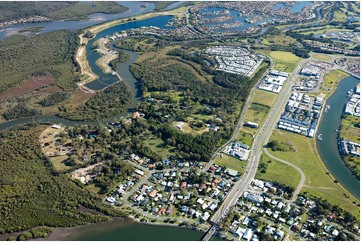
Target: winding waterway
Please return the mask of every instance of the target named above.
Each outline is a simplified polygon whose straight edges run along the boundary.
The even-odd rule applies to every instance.
[[[154,3],[144,2],[135,2],[119,1],[118,3],[123,6],[128,7],[128,10],[124,12],[116,14],[110,14],[96,13],[88,15],[88,20],[68,21],[61,20],[57,21],[46,22],[30,23],[16,24],[0,30],[0,41],[11,35],[17,34],[18,30],[26,28],[38,27],[43,27],[42,31],[39,33],[43,33],[57,30],[61,30],[66,29],[71,31],[75,31],[79,29],[89,27],[101,23],[116,19],[129,17],[146,13],[153,11],[155,7]]]
[[[359,80],[350,76],[340,81],[337,89],[327,101],[327,105],[330,105],[330,109],[322,114],[322,117],[317,132],[322,134],[322,141],[317,140],[317,147],[321,158],[329,171],[339,182],[346,189],[354,196],[359,199],[360,195],[360,180],[355,177],[347,166],[346,166],[339,153],[337,143],[337,137],[339,128],[341,123],[341,119],[344,107],[349,98],[348,99],[347,92],[348,90],[355,87]]]

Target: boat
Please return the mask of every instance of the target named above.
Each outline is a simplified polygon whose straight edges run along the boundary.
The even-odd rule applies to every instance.
[[[321,141],[322,141],[322,134],[318,134],[317,139]]]
[[[330,105],[326,105],[325,110],[326,113],[330,108]]]
[[[352,95],[353,91],[353,89],[350,89],[347,93],[348,96]]]

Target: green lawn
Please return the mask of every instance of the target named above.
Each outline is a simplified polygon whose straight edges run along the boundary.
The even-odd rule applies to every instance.
[[[353,116],[349,115],[344,115],[344,118],[342,119],[341,130],[341,137],[342,137],[353,142],[355,142],[359,143],[360,141],[360,130],[359,126],[360,122],[360,118],[358,117]]]
[[[256,174],[256,178],[268,181],[275,181],[281,184],[282,184],[296,188],[298,185],[300,181],[301,177],[299,173],[293,167],[287,166],[287,165],[273,159],[262,153],[261,158],[259,165],[260,164],[266,164],[267,166],[266,173],[261,173],[259,168]]]
[[[278,94],[261,90],[257,89],[256,89],[254,93],[252,98],[252,102],[263,104],[270,106],[272,106],[275,102],[277,100]]]
[[[163,158],[174,155],[175,153],[172,151],[173,147],[164,144],[164,143],[160,138],[152,137],[146,141],[145,142],[151,150],[159,155]]]
[[[317,53],[312,53],[311,56],[316,59],[324,61],[331,61],[332,59],[332,57],[328,56],[330,55]]]
[[[359,207],[351,202],[359,203],[359,201],[354,198],[342,187],[338,184],[326,173],[327,171],[322,161],[319,157],[314,139],[310,139],[303,136],[276,129],[269,140],[276,140],[280,142],[292,142],[296,151],[292,152],[282,152],[269,150],[270,153],[275,156],[293,163],[302,169],[306,176],[306,180],[301,192],[307,192],[318,197],[322,197],[331,203],[338,205],[346,210],[350,211],[355,216],[359,219]]]
[[[221,166],[225,166],[228,168],[238,171],[242,174],[243,174],[248,164],[248,161],[242,161],[225,154],[220,154],[216,159],[214,163]]]
[[[252,102],[250,106],[246,113],[245,118],[245,122],[249,122],[248,121],[257,123],[261,125],[263,123],[270,108],[270,107],[263,104],[256,103]]]
[[[297,65],[301,58],[297,57],[297,56],[290,52],[278,51],[258,50],[259,52],[264,54],[268,56],[274,60],[275,64],[274,69],[279,70],[277,71],[282,71],[286,72],[291,73]]]
[[[339,81],[343,79],[349,75],[349,74],[339,70],[333,70],[331,71],[326,73],[324,77],[320,91],[321,93],[325,93],[327,98],[332,95],[333,91],[337,88]]]
[[[237,140],[251,147],[253,142],[253,135],[250,133],[244,131],[240,131],[238,135],[238,136]],[[257,129],[252,129],[255,130]]]
[[[50,159],[55,169],[55,170],[60,171],[65,171],[71,168],[71,167],[65,165],[63,162],[65,160],[69,157],[65,155],[63,156],[51,157]]]
[[[299,61],[300,58],[293,54],[293,53],[281,51],[272,51],[271,53],[270,51],[270,56],[277,61],[288,62],[295,62]]]

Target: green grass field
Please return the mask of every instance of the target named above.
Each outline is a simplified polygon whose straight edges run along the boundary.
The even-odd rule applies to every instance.
[[[276,151],[276,152],[269,150],[270,153],[275,156],[293,163],[302,169],[306,176],[306,181],[301,191],[323,198],[333,204],[338,205],[346,210],[350,211],[355,216],[359,219],[359,207],[356,205],[360,202],[349,195],[347,191],[337,183],[336,184],[331,176],[325,173],[328,172],[318,154],[314,139],[310,139],[303,136],[276,129],[269,140],[276,140],[280,142],[288,142],[292,141],[294,147],[296,151],[294,152],[284,152]],[[353,204],[353,202],[357,203]]]
[[[323,61],[332,61],[332,57],[328,56],[330,55],[317,53],[312,53],[311,56],[316,59]]]
[[[342,137],[353,142],[355,142],[359,143],[360,141],[360,130],[359,126],[360,122],[360,118],[358,117],[353,116],[349,115],[345,115],[343,119],[342,118],[341,129],[341,137]]]
[[[289,52],[279,51],[272,51],[271,53],[270,51],[270,56],[276,60],[286,62],[295,62],[299,60],[300,58],[293,54]]]
[[[291,73],[297,65],[301,58],[297,57],[297,56],[290,52],[278,51],[258,50],[259,52],[264,54],[272,58],[275,62],[274,70],[275,69],[279,71],[283,71],[286,72]]]
[[[258,179],[269,181],[275,181],[281,184],[282,184],[296,188],[298,185],[300,181],[301,177],[299,173],[293,167],[287,166],[287,165],[273,159],[262,153],[261,158],[259,165],[260,164],[266,164],[267,166],[266,173],[264,173],[260,172],[260,169],[257,170],[256,177]]]
[[[252,98],[252,102],[258,103],[266,105],[271,106],[274,104],[277,99],[278,95],[275,93],[265,91],[257,89],[256,89]]]
[[[333,91],[337,88],[339,81],[343,79],[348,76],[348,74],[339,70],[333,70],[325,74],[320,91],[321,93],[325,93],[327,98],[332,95]]]
[[[156,153],[163,158],[174,155],[175,154],[172,150],[173,147],[166,145],[164,145],[164,143],[160,138],[152,137],[150,139],[145,142],[152,151]]]
[[[65,155],[66,156],[62,156],[54,157],[50,158],[51,161],[56,171],[65,171],[71,168],[71,167],[65,165],[63,162],[65,160],[69,157]]]
[[[253,142],[253,135],[251,133],[243,131],[240,131],[238,135],[238,136],[237,140],[251,147],[251,146]],[[252,129],[255,130],[257,129]]]
[[[245,118],[245,122],[251,121],[249,122],[255,122],[259,124],[263,124],[263,123],[270,108],[270,107],[263,104],[261,104],[253,102],[250,106],[246,113]]]
[[[242,174],[243,174],[248,164],[248,161],[242,161],[225,154],[221,154],[221,156],[218,156],[215,161],[214,163],[221,166],[225,166],[228,168],[238,171]],[[221,157],[222,156],[224,157]]]

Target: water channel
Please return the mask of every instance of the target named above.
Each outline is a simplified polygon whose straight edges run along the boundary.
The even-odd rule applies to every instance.
[[[359,80],[350,76],[340,81],[337,89],[325,104],[330,105],[330,109],[322,114],[320,124],[317,132],[322,134],[322,141],[317,140],[317,147],[321,158],[330,172],[339,182],[346,189],[354,196],[359,199],[360,195],[360,180],[355,177],[343,161],[339,153],[337,145],[337,137],[339,128],[344,107],[349,98],[347,95],[348,90],[355,87]]]

